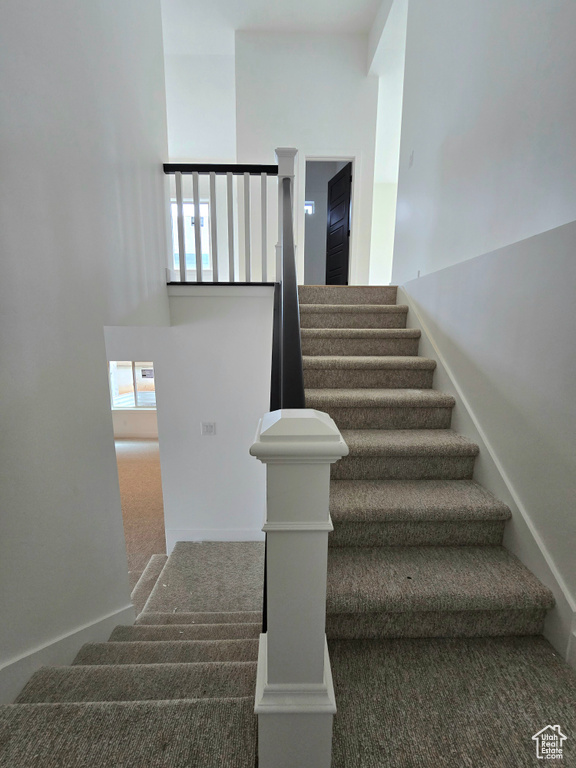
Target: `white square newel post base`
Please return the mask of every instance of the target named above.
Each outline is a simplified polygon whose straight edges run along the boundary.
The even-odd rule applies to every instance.
[[[255,710],[259,717],[259,768],[329,768],[331,760],[332,719],[336,709],[325,634],[326,591],[328,535],[332,528],[329,512],[330,465],[348,453],[348,449],[332,419],[326,414],[308,408],[270,412],[261,420],[255,442],[250,452],[267,465],[267,517],[264,529],[267,534],[267,631],[260,639]]]

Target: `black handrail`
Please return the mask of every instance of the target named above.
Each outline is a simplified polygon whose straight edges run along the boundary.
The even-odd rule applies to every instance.
[[[282,182],[283,194],[283,225],[281,245],[282,260],[281,305],[281,408],[288,408],[292,409],[305,408],[305,403],[300,328],[300,318],[296,272],[292,214],[291,180],[285,177]]]
[[[275,286],[270,404],[270,410],[305,408],[305,400],[300,329],[300,317],[297,285],[293,229],[291,181],[288,177],[282,180],[283,198],[281,242],[281,266],[279,281]],[[267,548],[265,540],[262,633],[267,632]]]
[[[163,165],[164,173],[168,174],[179,173],[199,173],[204,174],[209,173],[224,174],[231,173],[235,175],[242,175],[245,173],[252,175],[259,175],[264,173],[271,176],[278,175],[278,165],[238,164],[200,164],[178,163],[167,163]]]

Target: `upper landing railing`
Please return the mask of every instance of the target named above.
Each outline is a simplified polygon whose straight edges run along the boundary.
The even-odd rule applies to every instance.
[[[164,172],[169,175],[172,231],[172,250],[168,269],[170,282],[215,283],[260,283],[275,282],[277,278],[275,248],[278,230],[278,165],[258,165],[164,164]]]

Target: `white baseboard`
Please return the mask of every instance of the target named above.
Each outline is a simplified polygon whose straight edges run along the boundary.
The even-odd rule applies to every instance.
[[[171,553],[176,543],[180,541],[190,541],[194,542],[205,541],[264,541],[264,534],[261,529],[166,529],[166,536],[167,554]]]
[[[88,624],[84,625],[41,646],[28,651],[20,656],[12,659],[0,667],[0,704],[11,703],[22,689],[32,674],[42,666],[51,665],[69,665],[82,645],[88,642],[105,642],[117,624],[133,624],[135,619],[135,610],[132,604]]]
[[[510,507],[514,524],[513,534],[505,534],[504,544],[514,554],[553,592],[556,603],[555,608],[550,611],[546,620],[544,635],[566,660],[573,646],[572,654],[576,658],[576,647],[570,641],[573,617],[576,613],[576,606],[543,541],[532,523],[529,515],[501,462],[495,449],[486,435],[465,394],[459,386],[457,377],[445,359],[427,325],[423,320],[410,297],[402,286],[398,288],[398,302],[409,306],[407,327],[421,329],[420,355],[434,359],[437,364],[434,387],[453,396],[456,402],[451,428],[478,443],[481,455],[477,459],[474,475],[475,479]]]

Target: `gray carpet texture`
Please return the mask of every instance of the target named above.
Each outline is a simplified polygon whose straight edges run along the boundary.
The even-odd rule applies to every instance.
[[[302,305],[300,314],[301,328],[311,327],[316,328],[320,325],[324,328],[400,328],[405,327],[408,307],[397,305],[332,305],[322,304],[314,305]]]
[[[391,295],[358,287],[309,286],[299,293],[301,315],[306,319],[301,332],[307,406],[327,413],[335,420],[349,448],[349,454],[331,467],[330,511],[333,523],[328,560],[327,633],[332,638],[438,637],[541,633],[546,612],[554,603],[552,595],[501,543],[510,510],[472,479],[479,446],[450,428],[455,398],[432,388],[435,361],[418,357],[419,330],[405,328],[407,314]],[[411,383],[422,375],[419,386]]]
[[[576,676],[546,641],[537,637],[356,641],[328,641],[338,710],[335,717],[332,768],[534,768],[542,764],[556,764],[573,768],[576,760]],[[566,739],[563,760],[538,761],[532,736],[549,724],[559,724]]]
[[[262,611],[249,611],[239,612],[233,611],[225,612],[221,611],[209,612],[193,612],[179,611],[175,609],[170,613],[150,611],[144,612],[137,617],[134,625],[161,625],[184,624],[192,625],[196,624],[200,625],[209,624],[234,624],[243,623],[245,624],[262,623]]]
[[[134,602],[140,604],[155,593],[154,604],[161,611],[140,612],[137,625],[116,627],[107,643],[86,643],[69,666],[40,668],[31,678],[13,705],[0,707],[0,768],[77,768],[81,767],[186,768],[193,766],[254,768],[256,757],[256,719],[253,713],[261,616],[260,610],[230,611],[227,607],[261,606],[262,576],[262,545],[250,543],[179,544],[170,557],[153,557],[134,591]],[[193,606],[214,610],[193,612],[179,609]]]
[[[14,705],[0,708],[0,768],[223,768],[227,766],[254,768],[257,726],[252,696],[244,698],[230,699],[225,698],[183,701],[45,704]]]
[[[255,611],[261,609],[263,576],[264,546],[263,542],[180,542],[175,547],[146,605],[145,611],[169,613],[175,611]]]

